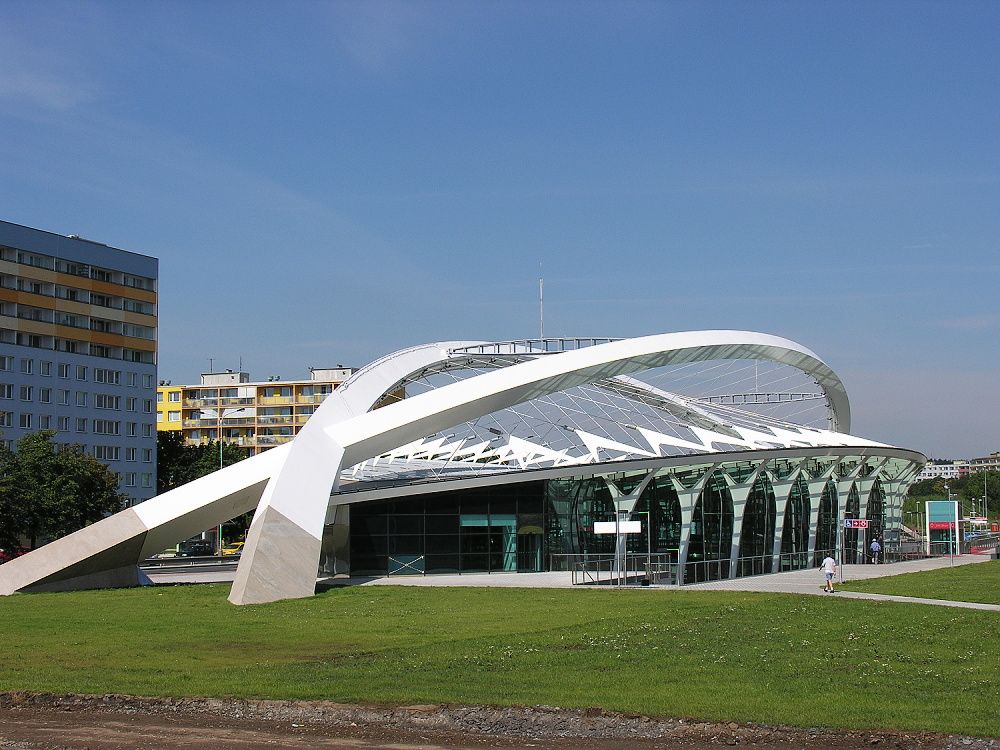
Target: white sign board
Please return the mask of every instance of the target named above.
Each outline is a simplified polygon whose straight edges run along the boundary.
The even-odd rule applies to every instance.
[[[613,521],[609,522],[594,522],[594,534],[612,534],[619,533],[623,534],[636,533],[642,533],[641,521],[624,521],[616,522]]]

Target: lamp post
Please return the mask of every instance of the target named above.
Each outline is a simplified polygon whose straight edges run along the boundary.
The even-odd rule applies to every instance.
[[[236,408],[225,410],[222,407],[222,394],[220,389],[217,393],[217,438],[219,446],[219,469],[223,468],[224,461],[222,427],[223,419],[241,410]],[[218,529],[218,553],[221,558],[223,545],[223,530],[224,522],[220,522]]]

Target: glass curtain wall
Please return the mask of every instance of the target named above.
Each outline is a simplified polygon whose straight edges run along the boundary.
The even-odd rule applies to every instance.
[[[732,498],[722,474],[717,471],[709,479],[694,508],[684,580],[688,583],[728,578],[730,573],[730,558],[734,518]]]
[[[844,529],[844,543],[843,560],[845,564],[855,564],[860,561],[858,550],[859,545],[860,529]],[[845,514],[845,519],[856,519],[860,518],[860,496],[856,485],[852,485],[848,497]]]
[[[865,547],[866,554],[873,540],[878,539],[883,548],[885,544],[886,496],[881,481],[876,479],[870,491],[867,504],[866,517],[870,522],[866,532]]]
[[[831,480],[825,484],[821,499],[817,524],[817,532],[813,566],[818,567],[824,558],[828,556],[836,558],[837,536],[839,528],[839,518],[837,493],[835,484]]]
[[[352,575],[417,575],[428,573],[541,571],[544,566],[543,537],[544,527],[544,482],[530,483],[434,494],[416,498],[358,504],[352,507],[350,541]]]
[[[810,512],[810,502],[807,482],[800,476],[792,487],[785,510],[780,551],[780,571],[810,568],[808,552]]]
[[[773,550],[775,535],[776,513],[775,500],[771,482],[762,472],[755,481],[746,502],[741,530],[737,576],[755,575],[773,572]]]
[[[671,562],[677,562],[681,536],[681,511],[678,495],[669,479],[662,477],[652,479],[643,492],[634,509],[633,516],[642,522],[642,534],[629,535],[628,548],[629,553],[643,554],[648,550],[653,554],[668,554]]]

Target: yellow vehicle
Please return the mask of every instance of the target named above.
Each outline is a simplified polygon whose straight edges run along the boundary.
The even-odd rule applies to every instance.
[[[222,547],[221,554],[223,557],[228,556],[239,556],[241,553],[245,542],[232,542]]]

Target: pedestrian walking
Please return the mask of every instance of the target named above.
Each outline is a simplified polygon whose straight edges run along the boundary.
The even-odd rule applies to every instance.
[[[824,590],[829,593],[834,593],[833,583],[833,579],[836,572],[837,564],[835,560],[831,556],[827,555],[823,560],[819,569],[824,573],[825,579],[825,585]]]

